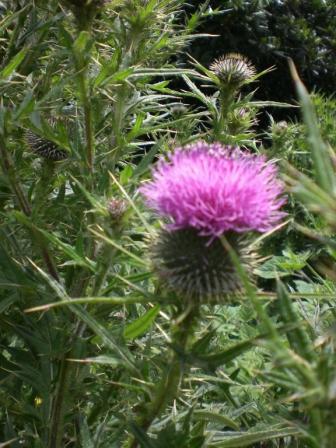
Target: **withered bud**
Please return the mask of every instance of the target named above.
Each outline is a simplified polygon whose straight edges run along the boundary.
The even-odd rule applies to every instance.
[[[128,207],[128,202],[122,199],[110,199],[108,203],[107,207],[109,214],[113,221],[114,222],[120,222],[120,221],[124,215]]]

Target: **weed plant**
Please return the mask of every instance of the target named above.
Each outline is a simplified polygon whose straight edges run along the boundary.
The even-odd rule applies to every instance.
[[[198,23],[223,12],[204,4],[190,17],[185,16],[182,0],[52,0],[0,1],[0,161],[0,329],[0,445],[16,448],[172,448],[296,447],[333,448],[336,440],[335,277],[336,180],[334,152],[335,134],[330,103],[315,95],[323,139],[310,97],[292,65],[292,73],[304,119],[303,125],[272,123],[273,147],[265,149],[255,127],[260,108],[291,106],[287,104],[255,101],[254,92],[268,72],[256,73],[251,62],[239,57],[239,76],[233,77],[227,55],[207,68],[192,59],[186,65],[172,63],[196,40]],[[199,142],[224,145],[277,159],[292,209],[277,227],[259,236],[251,232],[252,249],[257,253],[279,229],[289,225],[304,237],[302,247],[293,247],[288,239],[272,246],[272,258],[259,259],[257,268],[242,263],[233,238],[220,235],[216,241],[239,281],[240,294],[211,303],[194,302],[171,290],[158,277],[150,259],[156,237],[168,223],[149,208],[139,191],[151,176],[151,168],[175,148]],[[310,254],[318,243],[326,256],[311,264]],[[304,221],[291,212],[300,208],[306,212]],[[176,79],[185,84],[183,89],[172,88]]]

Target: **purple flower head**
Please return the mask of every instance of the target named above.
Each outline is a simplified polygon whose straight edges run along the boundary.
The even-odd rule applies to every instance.
[[[191,227],[199,230],[200,235],[216,237],[228,231],[243,232],[254,231],[265,232],[274,228],[285,214],[279,210],[285,201],[282,182],[277,179],[277,169],[273,162],[267,162],[265,157],[242,152],[237,148],[201,142],[182,148],[178,148],[168,156],[168,160],[161,159],[153,171],[153,180],[141,187],[141,192],[145,197],[149,206],[158,212],[162,216],[170,217],[172,222],[168,227],[173,230]]]

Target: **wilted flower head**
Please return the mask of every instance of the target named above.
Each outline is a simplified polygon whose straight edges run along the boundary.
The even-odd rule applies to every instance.
[[[256,73],[256,69],[249,60],[245,57],[239,54],[235,53],[229,53],[229,54],[222,56],[214,61],[210,66],[210,70],[217,75],[220,80],[224,83],[228,85],[233,85],[237,86],[252,78]]]
[[[267,162],[264,156],[255,155],[241,152],[238,148],[226,147],[219,144],[209,144],[200,142],[184,148],[178,148],[168,156],[168,160],[160,160],[153,172],[153,180],[146,184],[141,189],[142,193],[146,198],[148,205],[158,212],[161,216],[170,217],[172,221],[168,228],[173,230],[191,227],[197,229],[200,235],[216,237],[228,231],[232,231],[240,233],[251,231],[267,232],[276,226],[285,214],[279,210],[285,201],[281,195],[283,191],[283,183],[277,179],[277,169],[274,163]]]
[[[128,207],[128,204],[125,200],[121,199],[113,198],[111,199],[110,199],[107,206],[109,214],[113,221],[114,222],[118,222],[121,220],[125,213]]]
[[[28,146],[36,155],[49,160],[56,161],[60,161],[65,159],[68,157],[68,153],[53,142],[37,135],[28,129],[25,134],[25,138]]]

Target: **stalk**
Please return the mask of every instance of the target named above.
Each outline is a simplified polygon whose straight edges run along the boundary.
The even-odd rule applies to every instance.
[[[179,390],[185,371],[184,361],[181,356],[186,350],[189,342],[193,335],[195,320],[198,314],[198,308],[192,308],[187,311],[181,320],[177,319],[172,330],[172,344],[173,348],[170,353],[167,371],[158,384],[152,400],[149,404],[145,413],[136,419],[136,423],[143,431],[147,431],[150,427],[154,420],[162,414],[170,403],[178,396]],[[138,443],[132,434],[124,443],[123,448],[136,448]]]
[[[334,399],[332,404],[331,404],[329,413],[326,417],[327,421],[326,425],[327,427],[326,442],[326,448],[334,448],[336,439],[336,426],[334,422],[334,420],[336,413],[336,406],[335,399]]]
[[[70,363],[63,358],[61,362],[60,375],[59,381],[55,398],[53,402],[52,414],[51,419],[51,425],[50,429],[49,436],[48,448],[58,448],[62,447],[63,431],[64,423],[65,401],[66,397],[70,384],[70,380],[71,378],[69,373],[70,369]]]
[[[85,129],[86,151],[86,162],[89,173],[90,180],[92,181],[94,166],[94,134],[93,117],[91,103],[89,94],[88,90],[87,79],[87,67],[84,61],[77,61],[78,77],[79,86],[79,90],[81,98],[83,104],[84,120]]]
[[[61,371],[53,406],[49,439],[48,448],[63,448],[62,442],[64,431],[64,426],[66,403],[69,393],[74,365],[66,359],[76,357],[75,352],[75,348],[73,342],[85,331],[86,325],[77,320],[77,327],[73,335],[70,351],[63,356],[61,363]],[[78,72],[77,76],[79,88],[79,92],[83,107],[84,117],[84,126],[86,146],[85,160],[88,173],[86,177],[86,186],[91,192],[94,185],[94,136],[93,113],[90,98],[87,76],[87,64],[81,54],[75,56],[75,64]],[[70,296],[75,297],[79,295],[85,294],[90,278],[90,273],[85,269],[79,272],[79,276],[74,279]],[[90,259],[94,256],[96,248],[93,239],[89,234],[87,244],[87,255]],[[94,224],[94,218],[93,214],[88,214],[89,225]]]
[[[218,120],[214,124],[214,130],[215,138],[221,140],[221,137],[226,133],[227,129],[228,123],[227,119],[230,109],[235,97],[235,92],[232,88],[228,87],[223,87],[220,91],[220,101],[219,105],[220,107],[219,116]]]

